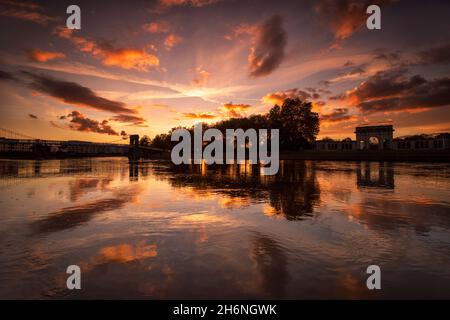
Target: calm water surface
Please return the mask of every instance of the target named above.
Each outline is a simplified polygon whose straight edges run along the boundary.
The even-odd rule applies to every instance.
[[[377,163],[294,161],[281,163],[279,174],[273,177],[261,176],[253,166],[208,166],[174,167],[168,162],[146,161],[130,164],[126,158],[94,158],[92,159],[34,161],[18,160],[0,160],[0,298],[336,298],[450,298],[450,164]],[[82,290],[68,291],[65,286],[67,265],[78,264],[82,271]],[[372,264],[380,265],[382,272],[382,291],[366,290],[366,267]]]

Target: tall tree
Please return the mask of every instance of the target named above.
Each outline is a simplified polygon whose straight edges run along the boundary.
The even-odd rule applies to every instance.
[[[281,106],[275,105],[269,112],[268,117],[269,127],[272,129],[280,129],[280,149],[285,150],[297,150],[310,148],[316,137],[319,132],[319,117],[318,113],[312,112],[312,104],[309,102],[302,101],[298,98],[293,99],[286,99]]]
[[[143,146],[149,146],[151,144],[151,140],[149,136],[145,135],[140,139],[139,144]]]

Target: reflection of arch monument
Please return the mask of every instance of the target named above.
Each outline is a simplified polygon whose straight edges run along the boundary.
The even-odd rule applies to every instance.
[[[357,187],[370,187],[388,189],[394,189],[395,185],[394,174],[394,168],[392,163],[386,162],[382,162],[377,164],[369,162],[359,163],[357,167],[356,173],[357,177]]]
[[[392,147],[393,135],[393,125],[381,125],[379,126],[372,126],[356,127],[356,139],[359,149],[364,150],[379,150],[388,149]]]

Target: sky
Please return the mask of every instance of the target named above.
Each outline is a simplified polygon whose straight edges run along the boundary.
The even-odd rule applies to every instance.
[[[314,111],[319,113],[321,121],[319,137],[354,138],[354,127],[364,125],[393,124],[396,137],[412,134],[450,132],[450,2],[401,0],[360,1],[348,0],[282,1],[211,0],[49,1],[0,0],[0,128],[5,128],[34,138],[106,142],[119,141],[131,134],[154,136],[178,126],[191,126],[199,122],[210,123],[234,117],[265,113],[285,98],[296,97],[312,102]],[[366,7],[377,3],[381,9],[381,30],[369,30],[366,26]],[[75,3],[81,8],[81,30],[71,30],[66,27],[66,7]]]

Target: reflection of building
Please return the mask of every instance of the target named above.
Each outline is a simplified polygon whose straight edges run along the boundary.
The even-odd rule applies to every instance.
[[[368,162],[362,163],[364,164],[359,163],[356,170],[357,182],[357,187],[371,187],[389,189],[394,189],[394,171],[393,167],[391,163],[387,162],[376,164]]]
[[[329,139],[318,140],[315,144],[315,149],[322,151],[336,151],[359,150],[385,150],[390,149],[394,150],[415,149],[431,149],[435,150],[450,149],[450,134],[446,133],[435,135],[419,135],[402,138],[393,138],[393,132],[394,130],[392,125],[382,125],[378,126],[370,126],[356,127],[355,132],[356,136],[356,140],[352,140],[349,138],[340,141]]]

